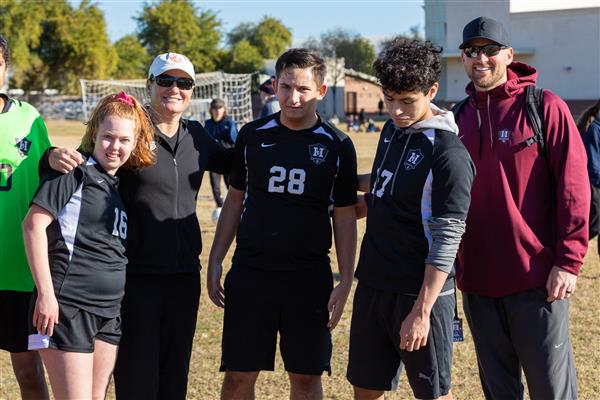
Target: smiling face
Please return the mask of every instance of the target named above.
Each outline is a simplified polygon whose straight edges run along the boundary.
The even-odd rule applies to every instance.
[[[435,83],[426,94],[420,91],[403,92],[399,93],[388,91],[384,91],[384,101],[389,114],[397,128],[407,128],[420,121],[428,119],[432,117],[433,113],[430,107],[431,100],[435,97],[438,89],[438,83]]]
[[[482,52],[475,58],[469,58],[461,51],[461,57],[466,73],[473,83],[477,91],[488,91],[506,82],[507,80],[507,67],[513,60],[513,48],[501,49],[497,55],[488,57]],[[476,39],[468,43],[469,46],[483,46],[495,43],[486,39]]]
[[[274,85],[276,93],[281,109],[281,122],[289,128],[296,130],[305,129],[309,128],[315,124],[317,120],[316,110],[317,104],[325,95],[327,88],[325,84],[318,84],[315,79],[312,68],[286,68],[281,72]]]
[[[132,119],[112,115],[107,117],[101,122],[94,138],[94,146],[93,155],[95,159],[105,170],[109,174],[114,175],[118,169],[125,163],[130,156],[135,144],[135,132],[136,128],[135,123]]]
[[[186,90],[178,88],[174,81],[169,87],[161,87],[155,82],[148,80],[147,85],[151,100],[150,104],[152,110],[156,115],[161,116],[163,115],[169,118],[175,115],[183,113],[188,108],[192,95],[193,89]],[[169,76],[181,78],[191,78],[188,74],[183,71],[174,69],[167,72],[161,75],[162,76],[168,75]]]

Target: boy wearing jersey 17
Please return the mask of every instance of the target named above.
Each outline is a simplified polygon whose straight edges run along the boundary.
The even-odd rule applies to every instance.
[[[305,49],[291,49],[277,59],[275,86],[281,108],[281,112],[245,125],[238,136],[230,178],[230,187],[218,224],[210,256],[207,284],[210,298],[217,305],[225,308],[221,370],[226,372],[221,395],[222,399],[253,399],[255,382],[260,370],[273,370],[277,338],[279,332],[281,354],[290,379],[291,398],[321,399],[323,395],[321,381],[323,371],[329,371],[332,347],[330,330],[335,327],[340,318],[351,287],[356,243],[356,218],[355,209],[357,184],[355,151],[351,139],[322,120],[316,112],[317,103],[326,93],[324,61],[317,55]],[[333,225],[341,282],[334,288],[328,254],[331,246],[330,208],[333,207]],[[237,228],[237,242],[232,268],[226,276],[224,290],[221,286],[222,261],[236,233]]]
[[[347,377],[354,387],[355,399],[384,399],[384,392],[396,388],[400,364],[404,364],[414,396],[420,399],[436,399],[449,394],[452,350],[452,322],[455,306],[453,262],[464,230],[474,172],[473,163],[457,135],[458,130],[451,113],[442,111],[431,103],[438,90],[441,48],[430,42],[397,38],[379,56],[374,65],[375,74],[381,83],[387,109],[391,118],[383,127],[371,174],[359,177],[359,189],[368,192],[367,228],[362,244],[356,275],[359,281],[354,300]]]

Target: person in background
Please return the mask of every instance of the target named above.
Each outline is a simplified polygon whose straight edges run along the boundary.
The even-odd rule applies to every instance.
[[[465,87],[468,97],[456,119],[462,141],[473,159],[477,172],[473,185],[466,230],[457,261],[457,283],[463,294],[463,307],[474,341],[483,393],[487,399],[523,399],[522,371],[526,378],[530,399],[577,399],[576,370],[569,330],[569,306],[587,249],[590,196],[585,150],[577,127],[565,102],[549,90],[542,91],[543,145],[531,125],[526,106],[527,88],[536,84],[538,73],[532,66],[516,61],[506,30],[500,22],[488,17],[477,17],[463,28],[463,40],[459,47],[465,71],[471,82]]]
[[[380,116],[383,115],[384,105],[385,107],[383,99],[380,99],[378,103],[378,113]]]
[[[592,239],[600,234],[600,99],[595,104],[583,112],[577,124],[580,133],[581,133],[588,158],[587,164],[590,181],[591,195],[591,199],[589,223],[589,238]],[[600,242],[598,245],[598,252],[600,255]]]
[[[150,100],[148,111],[155,129],[152,147],[156,156],[156,164],[140,171],[121,168],[118,172],[120,183],[119,190],[128,214],[127,278],[122,308],[123,320],[122,335],[114,373],[116,399],[186,399],[189,365],[197,320],[200,292],[200,269],[199,258],[202,248],[201,232],[196,212],[196,201],[205,170],[227,175],[231,167],[233,149],[225,149],[209,135],[199,122],[182,118],[189,106],[195,81],[194,67],[188,58],[183,55],[171,52],[158,55],[150,65],[146,87]],[[52,149],[46,161],[55,170],[67,172],[83,161],[77,151],[70,149]]]
[[[281,110],[273,85],[276,77],[270,77],[259,86],[259,91],[261,99],[263,106],[259,118],[263,118],[278,112]]]
[[[225,148],[233,148],[238,134],[237,125],[233,118],[227,115],[227,110],[225,102],[221,99],[217,98],[211,101],[209,112],[210,112],[211,118],[205,121],[205,128],[209,134]],[[221,195],[221,176],[223,176],[225,186],[229,188],[228,175],[222,175],[214,172],[210,172],[210,182],[214,199],[216,204],[216,209],[212,212],[211,217],[213,221],[217,221],[219,217],[223,203],[223,199]]]
[[[136,99],[122,92],[117,95],[109,95],[101,99],[92,113],[80,146],[86,161],[67,174],[53,171],[45,175],[33,199],[28,213],[23,223],[23,235],[30,267],[36,286],[33,297],[35,304],[30,310],[31,332],[28,350],[38,350],[45,364],[56,399],[101,399],[105,397],[115,362],[121,333],[121,318],[120,305],[124,294],[126,265],[125,248],[128,232],[127,213],[117,189],[120,180],[115,175],[118,169],[126,163],[130,169],[139,169],[154,164],[154,154],[150,147],[153,137],[153,128],[146,112]]]
[[[37,352],[27,350],[27,341],[29,326],[28,310],[34,284],[26,257],[21,225],[39,182],[38,173],[38,162],[50,144],[45,124],[36,109],[28,103],[10,98],[6,94],[0,93],[0,264],[0,315],[2,319],[0,326],[0,348],[9,352],[14,373],[19,386],[22,400],[43,400],[49,398],[42,362]],[[10,50],[7,40],[0,34],[0,90],[4,87],[10,61]]]

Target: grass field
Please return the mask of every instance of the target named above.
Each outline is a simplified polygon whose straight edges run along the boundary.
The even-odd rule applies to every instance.
[[[595,239],[585,262],[585,267],[578,281],[577,291],[571,300],[571,336],[575,353],[580,399],[600,399],[600,379],[597,371],[600,364],[600,265],[596,251]],[[222,376],[219,372],[221,331],[223,313],[209,301],[203,286],[200,308],[189,377],[188,398],[209,400],[218,399]],[[352,399],[351,388],[345,378],[351,309],[351,298],[340,323],[333,333],[334,353],[332,362],[333,372],[331,377],[323,376],[325,399]],[[456,399],[483,399],[480,387],[473,344],[465,322],[465,342],[455,345],[453,371],[453,393]],[[208,254],[214,235],[215,226],[210,219],[210,214],[214,206],[207,177],[205,177],[200,193],[197,210],[202,230],[204,249],[201,259],[202,265],[206,265]],[[286,376],[278,356],[275,373],[262,373],[259,379],[256,398],[270,400],[287,398],[289,389]],[[84,128],[81,123],[66,121],[51,121],[47,124],[53,145],[76,147]],[[377,141],[377,134],[350,134],[357,149],[359,172],[366,172],[370,170]],[[9,358],[7,352],[0,352],[0,399],[19,399],[19,392],[11,370]],[[389,395],[388,399],[411,399],[412,395],[404,376],[399,391]],[[359,244],[365,228],[363,219],[359,224]],[[337,270],[335,263],[335,252],[332,252],[333,269]],[[232,252],[231,250],[225,263],[227,269]],[[205,271],[202,272],[202,284],[205,285]],[[114,398],[112,388],[109,392],[109,398]]]

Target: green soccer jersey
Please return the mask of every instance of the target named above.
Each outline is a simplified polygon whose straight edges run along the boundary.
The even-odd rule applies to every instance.
[[[50,144],[45,124],[36,109],[30,104],[2,96],[8,105],[8,110],[4,106],[4,112],[0,113],[0,290],[31,291],[34,285],[28,264],[24,245],[21,224],[28,211],[30,202],[39,184],[38,167],[39,160]]]

